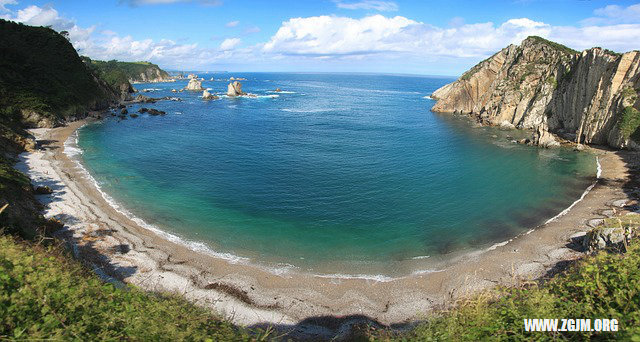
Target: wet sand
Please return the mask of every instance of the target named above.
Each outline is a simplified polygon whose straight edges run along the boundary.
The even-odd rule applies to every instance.
[[[45,216],[58,218],[65,223],[65,229],[58,234],[68,241],[77,257],[87,262],[103,278],[116,282],[123,281],[151,291],[178,293],[195,303],[212,309],[236,323],[244,326],[277,325],[296,336],[313,337],[333,336],[351,323],[368,319],[387,325],[407,323],[419,319],[432,310],[451,304],[457,299],[499,285],[509,285],[524,280],[542,277],[564,261],[578,258],[583,255],[572,240],[589,229],[590,221],[610,215],[612,207],[630,196],[622,189],[629,176],[629,164],[637,165],[637,153],[595,149],[602,168],[601,177],[590,192],[566,214],[492,249],[468,254],[458,259],[442,271],[409,276],[384,282],[372,280],[327,278],[296,272],[277,275],[251,265],[237,264],[192,250],[181,244],[172,242],[132,221],[109,204],[79,166],[64,153],[64,143],[72,133],[87,121],[72,122],[66,127],[32,130],[41,146],[36,152],[22,154],[17,168],[29,175],[35,185],[48,185],[54,190],[54,194],[37,196],[45,205]]]

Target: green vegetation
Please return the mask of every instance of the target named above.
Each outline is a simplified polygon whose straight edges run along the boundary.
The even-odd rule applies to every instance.
[[[120,89],[123,84],[127,84],[131,81],[141,81],[140,75],[152,72],[155,77],[156,69],[163,78],[170,78],[167,72],[161,69],[155,64],[147,62],[122,62],[114,60],[108,61],[104,61],[92,60],[87,57],[82,57],[86,64],[90,66],[97,74],[115,89]]]
[[[623,54],[607,49],[603,49],[603,51],[607,54],[612,55],[618,57],[622,55]]]
[[[5,123],[19,119],[23,110],[36,112],[42,118],[46,118],[52,123],[58,122],[68,116],[82,113],[88,109],[104,106],[114,95],[89,72],[69,41],[61,35],[49,28],[28,26],[0,19],[0,90],[0,122]],[[29,125],[35,125],[37,122],[25,122]]]
[[[429,317],[426,322],[407,333],[380,332],[363,334],[368,338],[377,340],[462,341],[496,341],[607,340],[640,341],[640,245],[637,241],[629,246],[628,252],[624,254],[604,252],[586,258],[574,265],[564,273],[556,276],[543,284],[525,283],[519,287],[505,288],[496,290],[459,302],[456,308]],[[601,318],[618,319],[619,332],[524,332],[524,318],[579,318],[592,319]]]
[[[632,106],[625,107],[620,116],[619,123],[619,128],[624,138],[627,139],[631,138],[633,140],[640,143],[640,112]]]
[[[150,294],[131,287],[120,288],[104,282],[87,269],[61,252],[59,248],[38,246],[17,240],[9,236],[0,236],[0,339],[37,340],[41,339],[90,341],[107,340],[220,341],[232,341],[268,338],[268,332],[250,336],[248,331],[240,330],[204,309],[195,306],[176,296]]]
[[[549,76],[546,81],[549,84],[553,86],[553,89],[556,89],[558,85],[558,83],[555,77],[553,76]]]
[[[568,54],[576,54],[580,52],[563,45],[543,38],[538,36],[530,36],[525,40],[531,41],[537,43],[545,44],[563,53]]]

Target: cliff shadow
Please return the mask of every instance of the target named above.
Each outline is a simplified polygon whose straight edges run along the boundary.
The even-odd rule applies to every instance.
[[[266,323],[253,325],[248,327],[250,329],[269,330],[273,330],[277,339],[293,341],[367,341],[371,340],[371,333],[385,331],[390,335],[408,331],[424,321],[416,321],[387,325],[383,324],[376,320],[366,315],[359,315],[337,316],[326,315],[310,317],[302,320],[296,324],[272,324]]]

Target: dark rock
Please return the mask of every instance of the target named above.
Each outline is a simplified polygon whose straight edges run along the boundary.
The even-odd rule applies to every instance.
[[[131,116],[129,117],[136,118],[138,117],[138,114],[133,113],[129,115]]]
[[[128,110],[125,108],[123,108],[120,113],[121,115],[125,115],[128,114]]]
[[[148,111],[148,108],[143,107],[139,109],[138,112],[140,113],[144,113]]]
[[[35,194],[42,195],[48,194],[52,194],[53,192],[53,190],[48,186],[37,186],[34,190]]]
[[[148,113],[153,116],[161,115],[165,115],[166,113],[166,112],[154,109],[148,109]]]

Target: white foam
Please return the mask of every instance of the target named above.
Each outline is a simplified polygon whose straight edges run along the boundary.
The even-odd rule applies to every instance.
[[[421,275],[440,272],[444,271],[442,270],[418,270],[413,272],[412,271],[412,275],[416,276],[417,275]]]
[[[577,204],[582,201],[589,192],[594,188],[597,183],[597,178],[598,180],[601,176],[601,172],[602,170],[600,162],[598,157],[596,157],[597,169],[596,177],[596,181],[591,184],[582,194],[580,198],[573,202],[571,205],[555,216],[546,221],[544,224],[547,224],[552,222],[565,215]]]
[[[354,275],[348,274],[314,274],[315,277],[333,279],[346,279],[344,280],[357,279],[368,280],[380,282],[389,282],[399,278],[393,278],[388,276],[380,275],[372,275],[358,274]]]
[[[410,258],[413,260],[418,260],[430,258],[430,256],[428,255],[424,255],[426,256],[418,256]]]
[[[290,91],[265,91],[268,93],[286,94],[296,94],[296,92]]]
[[[139,218],[127,210],[103,190],[100,185],[86,169],[78,158],[73,158],[78,155],[75,151],[80,150],[77,146],[77,130],[64,142],[64,153],[73,160],[83,176],[88,180],[92,182],[105,201],[114,209],[126,217],[142,227],[167,240],[184,246],[192,250],[204,253],[234,263],[238,263],[247,264],[250,259],[229,253],[216,252],[202,242],[187,240],[173,234],[167,232]]]
[[[498,243],[497,243],[493,245],[487,249],[489,251],[494,250],[499,247],[506,245],[514,239],[509,239],[509,240]]]

